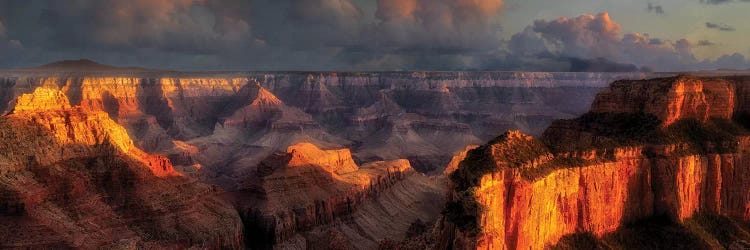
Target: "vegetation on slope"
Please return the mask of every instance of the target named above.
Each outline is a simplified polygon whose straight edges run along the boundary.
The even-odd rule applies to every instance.
[[[516,169],[522,173],[551,164],[546,161],[538,166],[532,166],[532,163],[544,158],[552,158],[547,148],[539,141],[515,131],[509,131],[491,141],[487,144],[469,151],[466,157],[459,165],[459,169],[451,174],[450,178],[455,186],[455,200],[447,203],[443,215],[461,230],[470,234],[479,234],[476,215],[481,213],[482,206],[476,201],[474,193],[482,177],[501,168],[509,168]]]
[[[598,149],[598,153],[605,152],[612,153],[613,149],[626,146],[663,145],[682,144],[688,146],[672,154],[696,154],[729,153],[737,152],[739,143],[738,136],[750,134],[747,129],[733,121],[724,119],[714,119],[704,122],[693,119],[680,120],[667,127],[661,126],[662,122],[652,115],[640,114],[590,113],[568,122],[567,126],[574,125],[573,131],[587,135],[578,137],[552,129],[543,137],[542,141],[518,136],[517,132],[508,132],[486,144],[470,151],[450,178],[454,184],[455,199],[447,204],[443,212],[446,218],[467,234],[480,234],[476,216],[482,209],[475,199],[474,192],[482,177],[504,168],[515,169],[520,176],[532,182],[542,178],[559,169],[586,166],[613,159],[608,156],[602,155],[593,160],[587,160],[561,153]],[[557,157],[551,157],[551,152],[555,153]]]
[[[617,231],[598,237],[590,233],[579,233],[565,236],[554,245],[548,248],[553,249],[746,249],[750,244],[750,226],[723,216],[702,214],[692,217],[681,224],[673,222],[666,217],[654,217],[627,225]]]
[[[648,145],[688,144],[692,154],[723,153],[737,152],[738,136],[750,135],[749,131],[741,124],[732,120],[722,119],[711,119],[705,122],[694,119],[684,119],[676,122],[666,127],[661,126],[662,122],[652,115],[644,114],[610,113],[589,113],[573,120],[559,121],[546,131],[541,140],[555,153],[582,151],[594,149],[610,149],[627,146]],[[576,133],[572,137],[568,132]]]

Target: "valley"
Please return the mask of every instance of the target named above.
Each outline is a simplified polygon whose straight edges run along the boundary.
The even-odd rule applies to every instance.
[[[200,246],[206,248],[295,249],[391,249],[396,248],[471,249],[579,248],[587,244],[606,246],[638,242],[638,223],[653,220],[679,231],[710,248],[746,239],[750,190],[744,150],[750,146],[744,123],[747,115],[747,78],[738,76],[673,77],[668,74],[635,73],[396,72],[371,73],[241,72],[192,73],[152,71],[8,71],[0,73],[0,96],[3,102],[4,145],[1,217],[11,220],[10,227],[35,228],[16,238],[7,235],[3,247],[65,246],[77,249],[115,246],[103,239],[115,237],[122,247],[167,247]],[[712,234],[714,220],[732,222],[729,236]],[[104,229],[99,236],[86,232]],[[622,234],[637,240],[622,241]]]

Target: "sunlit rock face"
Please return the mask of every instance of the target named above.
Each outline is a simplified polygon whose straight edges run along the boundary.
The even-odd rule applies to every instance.
[[[469,151],[478,147],[480,147],[477,145],[468,145],[464,150],[460,151],[455,154],[454,155],[444,169],[443,174],[448,175],[452,174],[454,172],[458,169],[459,164],[465,159]]]
[[[59,89],[69,97],[71,105],[77,105],[87,110],[104,111],[114,120],[125,127],[137,146],[149,152],[165,155],[179,163],[177,169],[182,173],[223,183],[228,179],[237,179],[251,171],[247,166],[254,166],[271,153],[300,142],[309,142],[326,147],[349,147],[356,158],[364,161],[408,159],[419,172],[439,173],[450,160],[450,155],[470,145],[481,144],[508,129],[519,129],[538,136],[554,119],[575,117],[587,110],[595,94],[613,80],[648,77],[647,73],[529,73],[483,72],[305,73],[190,73],[134,71],[82,71],[76,73],[38,69],[19,72],[0,72],[0,104],[6,113],[13,110],[12,99],[42,86]],[[199,150],[186,152],[181,145],[189,145]],[[218,145],[229,149],[221,152],[214,150]],[[224,153],[231,153],[236,159],[229,161]]]
[[[244,245],[241,220],[236,211],[227,203],[218,199],[216,190],[184,177],[174,169],[166,157],[145,153],[136,147],[124,128],[111,119],[106,112],[89,110],[80,105],[70,105],[70,99],[61,91],[51,86],[36,88],[32,93],[20,95],[14,102],[12,113],[0,118],[0,220],[0,248],[76,248],[85,249],[108,248],[187,248],[192,246],[214,248],[240,248]]]
[[[568,235],[590,233],[589,243],[600,240],[610,247],[619,245],[625,237],[632,241],[639,237],[637,231],[622,232],[640,221],[664,217],[706,246],[727,247],[735,240],[750,240],[740,232],[734,240],[714,233],[732,225],[745,225],[750,219],[750,165],[747,161],[750,134],[746,128],[746,78],[735,77],[717,78],[675,77],[643,81],[621,81],[613,83],[610,89],[597,96],[590,113],[576,119],[556,122],[537,140],[516,132],[509,132],[485,145],[469,151],[451,178],[451,191],[437,238],[442,249],[538,249],[555,246],[565,238],[567,247],[571,241]],[[695,224],[706,216],[726,218],[724,223]]]
[[[731,119],[734,110],[735,100],[735,85],[725,79],[708,79],[684,76],[676,79],[672,78],[658,79],[639,81],[622,81],[612,84],[610,89],[598,95],[593,104],[591,112],[600,113],[644,113],[653,115],[663,122],[663,126],[668,126],[681,119],[695,119],[706,121],[711,118]]]
[[[258,248],[265,245],[284,243],[298,236],[297,234],[325,225],[350,216],[362,205],[370,203],[370,199],[378,198],[380,193],[386,193],[395,186],[427,185],[425,190],[426,194],[416,194],[431,199],[440,199],[442,189],[437,181],[423,180],[424,176],[415,172],[407,160],[399,160],[372,162],[359,166],[355,164],[348,149],[323,150],[308,142],[290,146],[285,152],[278,152],[264,160],[258,166],[257,175],[245,180],[242,187],[233,196],[239,203],[247,224],[252,226],[253,237],[252,241]],[[437,211],[432,210],[431,215],[436,216]],[[389,209],[402,209],[397,206]],[[393,206],[399,203],[387,205]]]
[[[137,184],[155,180],[165,186],[174,184],[171,180],[181,180],[189,198],[175,197],[188,203],[177,207],[195,210],[189,214],[198,218],[205,210],[216,209],[215,216],[200,222],[167,217],[175,221],[152,227],[166,238],[153,240],[136,231],[131,243],[140,246],[176,242],[182,246],[202,244],[210,248],[235,247],[242,244],[252,247],[374,249],[385,240],[401,241],[416,220],[432,225],[444,208],[446,181],[442,175],[444,166],[449,165],[448,172],[455,170],[463,158],[460,151],[468,152],[467,146],[481,144],[508,129],[520,129],[531,134],[539,134],[555,119],[575,117],[588,109],[596,93],[614,79],[644,78],[648,74],[455,72],[336,73],[235,73],[121,72],[117,71],[68,73],[62,72],[0,72],[0,107],[10,116],[26,111],[53,110],[45,119],[59,116],[60,110],[71,110],[85,115],[85,123],[72,129],[97,128],[90,118],[120,127],[107,133],[71,136],[64,132],[53,132],[68,141],[85,140],[87,147],[99,148],[103,144],[143,167],[151,177],[139,177]],[[233,202],[243,222],[244,234],[235,232],[235,216],[226,213],[224,202],[205,197],[221,197]],[[224,218],[225,231],[207,230],[216,217]],[[65,119],[52,123],[39,122],[51,130],[63,131]],[[215,191],[193,183],[192,179],[217,185]],[[553,159],[552,154],[528,166],[542,165]],[[174,189],[164,187],[165,197],[178,194]],[[36,102],[23,96],[39,90]],[[133,198],[152,197],[134,191]],[[205,238],[195,238],[192,232],[204,232]],[[156,198],[142,204],[163,204]],[[97,152],[76,158],[99,157]],[[71,153],[90,152],[76,147]]]

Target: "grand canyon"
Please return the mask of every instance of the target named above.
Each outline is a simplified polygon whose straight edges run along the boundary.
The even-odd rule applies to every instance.
[[[750,78],[715,73],[691,76],[662,73],[377,72],[369,73],[299,72],[246,72],[194,73],[111,67],[84,60],[59,62],[35,68],[4,71],[1,75],[3,159],[0,212],[3,248],[125,248],[294,249],[451,249],[628,248],[673,246],[669,239],[684,238],[683,243],[708,248],[730,247],[750,238],[750,166],[747,162]]]
[[[345,250],[503,250],[571,249],[595,250],[665,249],[750,250],[750,32],[750,0],[565,0],[0,0],[0,249],[68,249]]]

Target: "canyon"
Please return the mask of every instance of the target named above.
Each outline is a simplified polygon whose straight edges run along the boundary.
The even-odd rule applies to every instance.
[[[547,248],[570,249],[590,248],[595,249],[648,248],[739,249],[750,240],[750,165],[747,161],[750,133],[747,129],[748,77],[698,77],[680,76],[637,81],[615,81],[608,89],[597,95],[590,112],[574,119],[556,121],[537,139],[518,131],[510,131],[469,152],[451,176],[451,190],[437,236],[439,249],[534,249]]]
[[[448,181],[442,173],[446,165],[456,166],[460,158],[451,156],[511,128],[538,134],[555,119],[575,117],[585,111],[595,95],[615,79],[646,78],[650,73],[524,73],[502,72],[391,72],[367,73],[289,72],[177,72],[104,66],[91,62],[59,62],[38,68],[0,72],[0,109],[8,119],[22,116],[41,124],[40,132],[56,135],[61,141],[52,150],[30,140],[6,140],[7,145],[21,144],[26,155],[66,156],[62,158],[39,158],[19,160],[13,170],[2,170],[10,177],[29,171],[47,194],[63,195],[66,202],[54,208],[68,212],[85,201],[69,198],[71,185],[97,192],[75,195],[103,200],[105,210],[127,219],[114,224],[134,231],[121,239],[101,234],[84,239],[90,229],[80,226],[65,229],[69,232],[38,243],[26,243],[20,238],[9,239],[8,247],[51,246],[94,248],[121,241],[125,245],[166,247],[167,239],[152,239],[152,234],[166,232],[181,239],[175,248],[189,245],[210,248],[292,249],[315,248],[377,249],[384,241],[397,242],[406,239],[406,232],[415,225],[428,225],[437,221],[444,206]],[[121,205],[128,196],[149,197],[154,190],[164,191],[165,201],[184,197],[184,205],[158,211],[169,211],[168,222],[140,225],[132,214],[119,215],[131,207]],[[3,210],[20,217],[21,228],[38,226],[42,232],[61,230],[50,225],[50,216],[17,207],[38,207],[19,194],[20,183],[8,180]],[[109,225],[115,222],[75,215],[69,224],[82,220]],[[208,226],[218,218],[225,219],[226,233]],[[195,235],[186,228],[221,237],[207,239]],[[37,173],[39,166],[56,170],[53,175]],[[159,198],[138,211],[162,206]],[[111,186],[108,177],[127,182]],[[89,176],[82,181],[71,183],[75,176]],[[55,197],[37,199],[59,203]],[[117,146],[111,150],[100,149],[109,144]],[[180,218],[187,212],[194,221]],[[212,207],[211,211],[198,209],[207,206]],[[121,203],[106,203],[112,198]],[[81,170],[70,166],[88,166]],[[144,165],[153,171],[144,173]]]
[[[167,155],[182,172],[209,180],[235,179],[249,171],[243,166],[253,166],[272,153],[299,142],[310,142],[325,148],[351,148],[355,158],[362,161],[409,159],[420,172],[440,172],[453,154],[468,145],[482,143],[509,129],[521,129],[537,136],[555,119],[572,118],[585,112],[596,94],[615,79],[643,79],[654,73],[526,73],[504,72],[419,72],[345,73],[307,72],[206,73],[113,71],[108,68],[97,68],[91,73],[80,67],[64,70],[57,68],[42,67],[42,69],[8,71],[0,74],[0,109],[6,113],[13,108],[9,103],[21,94],[31,92],[37,87],[54,85],[70,97],[71,103],[87,109],[107,112],[113,120],[124,126],[138,146],[148,152]],[[218,152],[212,150],[218,145],[225,149]]]
[[[0,71],[0,129],[4,152],[0,154],[0,219],[10,222],[0,227],[2,248],[68,248],[349,249],[463,249],[586,248],[581,242],[607,247],[619,246],[622,233],[656,217],[660,226],[676,227],[707,248],[729,247],[733,240],[746,240],[750,208],[750,170],[745,162],[750,133],[744,134],[750,108],[747,78],[739,76],[676,77],[669,73],[428,72],[181,72],[101,66],[92,63],[66,62],[38,68]],[[718,221],[731,226],[723,237],[714,236],[705,223]]]
[[[78,106],[71,106],[65,94],[54,88],[39,87],[31,93],[20,96],[9,114],[0,118],[0,146],[3,152],[0,156],[0,230],[0,248],[74,248],[83,249],[106,248],[186,248],[191,246],[209,248],[239,248],[244,245],[242,234],[243,226],[235,209],[227,202],[218,197],[216,189],[183,176],[175,170],[165,157],[146,153],[135,147],[124,128],[115,123],[107,113],[85,110]]]

